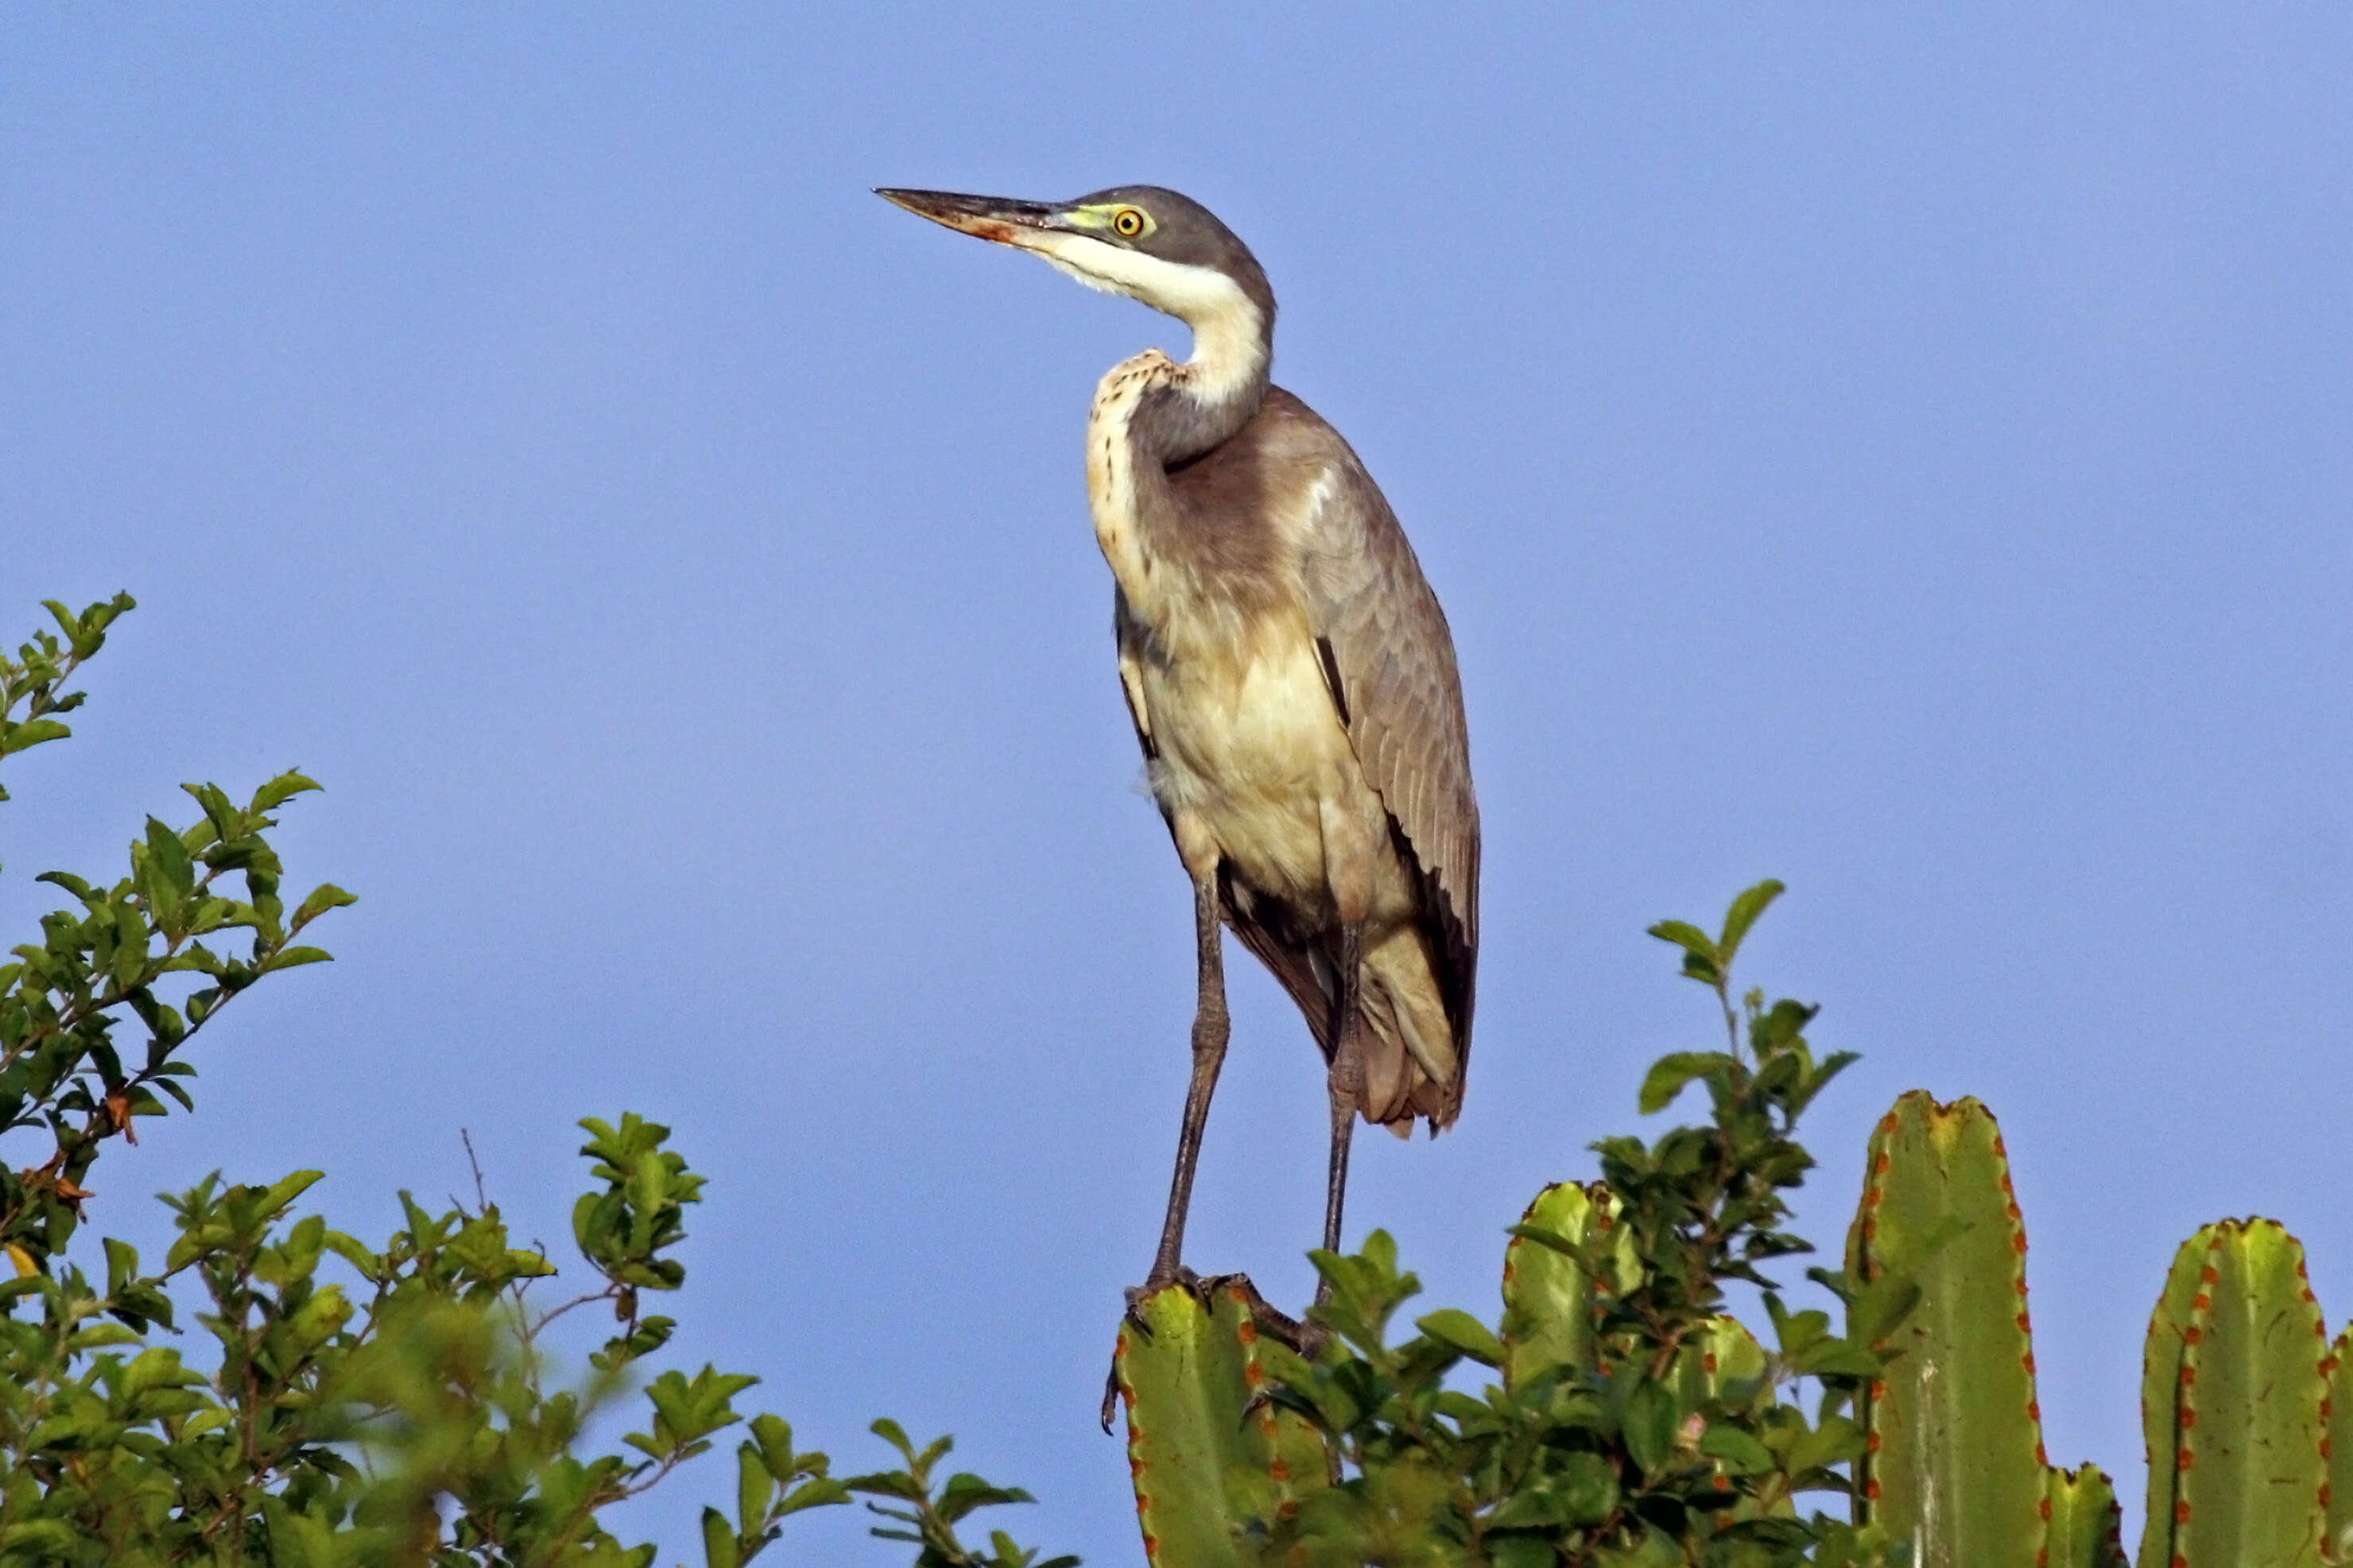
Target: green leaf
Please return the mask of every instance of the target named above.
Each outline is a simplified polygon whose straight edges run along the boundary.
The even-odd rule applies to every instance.
[[[1785,890],[1785,885],[1777,879],[1768,879],[1743,891],[1736,897],[1729,910],[1717,946],[1719,962],[1728,969],[1740,944],[1763,912]]]
[[[952,1476],[942,1489],[934,1510],[949,1523],[956,1522],[978,1508],[1001,1504],[1034,1502],[1034,1499],[1025,1490],[1016,1488],[998,1488],[971,1472],[957,1472]]]
[[[101,1240],[108,1265],[108,1296],[118,1296],[138,1276],[139,1258],[137,1250],[129,1244],[111,1237]]]
[[[905,1471],[882,1471],[846,1478],[841,1483],[851,1491],[894,1497],[910,1500],[924,1500],[926,1496],[924,1489],[915,1477]]]
[[[172,891],[183,897],[193,890],[195,879],[192,862],[185,845],[178,832],[151,815],[146,820],[145,845],[153,865],[165,878]]]
[[[1865,1453],[1867,1439],[1861,1427],[1847,1416],[1835,1415],[1827,1416],[1814,1432],[1800,1435],[1788,1449],[1788,1463],[1791,1472],[1800,1474],[1809,1469],[1850,1462]]]
[[[762,1530],[769,1506],[776,1497],[777,1483],[764,1463],[760,1447],[754,1443],[747,1442],[739,1446],[738,1507],[738,1531],[744,1537],[755,1536]]]
[[[1683,948],[1691,958],[1704,961],[1712,966],[1721,966],[1715,942],[1697,928],[1681,921],[1669,920],[1658,922],[1648,929],[1648,934]]]
[[[1769,1009],[1756,1016],[1750,1026],[1750,1039],[1761,1058],[1788,1048],[1799,1040],[1804,1028],[1819,1012],[1819,1008],[1785,998],[1775,1002]]]
[[[1792,1369],[1802,1375],[1844,1377],[1867,1380],[1878,1376],[1883,1364],[1876,1354],[1850,1340],[1827,1335],[1809,1344],[1791,1359]]]
[[[1458,1309],[1440,1309],[1416,1320],[1420,1331],[1459,1353],[1489,1366],[1501,1367],[1506,1360],[1508,1352],[1495,1334],[1472,1314]]]
[[[51,719],[35,719],[22,721],[0,722],[0,756],[19,752],[44,742],[70,736],[71,731],[68,725]]]
[[[269,1188],[262,1195],[262,1207],[265,1213],[273,1215],[278,1214],[312,1185],[324,1178],[324,1172],[303,1170],[290,1173]]]
[[[789,1493],[776,1510],[779,1518],[813,1507],[846,1504],[851,1500],[849,1490],[842,1481],[829,1477],[820,1476],[805,1482]]]
[[[1602,1456],[1588,1452],[1574,1452],[1565,1457],[1555,1480],[1555,1491],[1569,1521],[1577,1523],[1597,1523],[1617,1509],[1621,1494],[1617,1476]]]
[[[374,1282],[381,1279],[385,1267],[383,1259],[352,1237],[339,1232],[328,1231],[323,1237],[323,1247],[342,1258],[364,1278]]]
[[[1488,1560],[1493,1568],[1556,1568],[1558,1559],[1548,1535],[1507,1533],[1489,1537]]]
[[[1678,1052],[1659,1058],[1648,1071],[1640,1091],[1639,1109],[1643,1115],[1654,1114],[1669,1106],[1692,1080],[1711,1072],[1736,1067],[1732,1058],[1722,1052]]]
[[[767,1412],[753,1416],[748,1426],[765,1465],[773,1478],[780,1484],[788,1481],[797,1471],[791,1428],[782,1418]]]
[[[256,792],[248,810],[255,814],[267,813],[299,793],[320,790],[323,787],[297,770],[289,770],[265,784]]]
[[[1727,1470],[1734,1475],[1761,1474],[1774,1469],[1775,1460],[1771,1450],[1752,1435],[1732,1425],[1718,1423],[1710,1426],[1702,1436],[1699,1446],[1701,1453],[1723,1461]]]
[[[736,1534],[717,1509],[705,1506],[702,1515],[702,1531],[708,1568],[740,1568],[741,1554]]]
[[[1676,1399],[1664,1384],[1645,1379],[1629,1394],[1621,1418],[1621,1429],[1627,1450],[1646,1478],[1654,1478],[1663,1470],[1673,1456],[1677,1420]]]
[[[183,784],[183,789],[197,801],[205,813],[215,841],[226,841],[237,836],[239,827],[237,812],[224,791],[214,784]]]
[[[899,1451],[907,1461],[911,1468],[917,1468],[919,1463],[913,1445],[900,1424],[889,1417],[881,1417],[870,1424],[870,1430]]]
[[[290,930],[299,930],[332,909],[348,906],[357,901],[356,896],[331,883],[322,883],[308,895],[298,909],[290,925]]]

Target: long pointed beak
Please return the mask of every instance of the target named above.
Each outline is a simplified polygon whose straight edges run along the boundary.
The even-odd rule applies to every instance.
[[[878,188],[875,194],[906,210],[955,230],[993,242],[1026,248],[1035,248],[1033,237],[1069,229],[1057,205],[1032,201],[931,191]]]

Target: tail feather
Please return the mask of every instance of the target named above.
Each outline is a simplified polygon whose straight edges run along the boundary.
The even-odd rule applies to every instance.
[[[1358,1002],[1367,1034],[1366,1085],[1358,1108],[1365,1120],[1408,1137],[1416,1120],[1426,1120],[1433,1133],[1452,1124],[1459,1113],[1464,1092],[1463,1061],[1442,997],[1436,969],[1421,933],[1409,928],[1393,933],[1362,959]],[[1238,936],[1271,973],[1297,1005],[1327,1064],[1335,1047],[1331,1030],[1337,1000],[1334,964],[1314,942],[1238,912],[1229,899],[1225,911]]]

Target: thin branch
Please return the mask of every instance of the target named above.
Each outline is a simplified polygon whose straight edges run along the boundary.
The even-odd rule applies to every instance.
[[[460,1138],[467,1155],[476,1194],[479,1213],[487,1213],[491,1205],[487,1196],[483,1172],[469,1129],[460,1126]],[[453,1206],[463,1206],[453,1203]]]

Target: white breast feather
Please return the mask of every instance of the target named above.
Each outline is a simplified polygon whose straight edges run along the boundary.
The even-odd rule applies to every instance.
[[[1134,456],[1127,424],[1144,393],[1176,371],[1166,353],[1154,348],[1115,365],[1099,383],[1086,433],[1086,459],[1091,511],[1099,544],[1132,608],[1148,626],[1159,620],[1150,560],[1144,552],[1135,519]]]

